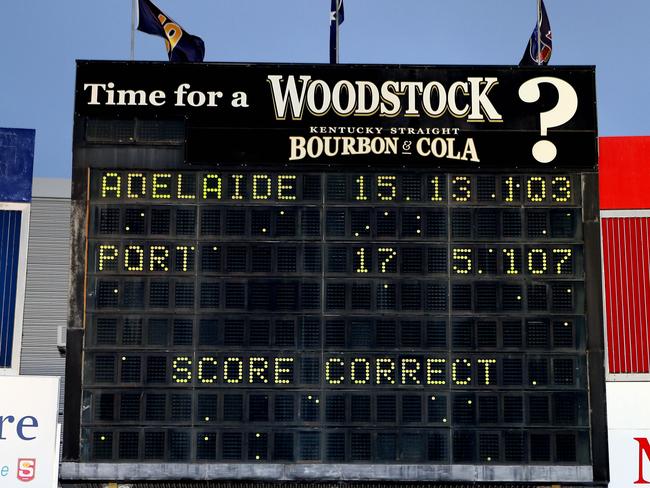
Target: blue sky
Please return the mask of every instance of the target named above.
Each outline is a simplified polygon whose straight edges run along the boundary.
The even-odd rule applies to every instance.
[[[0,16],[3,20],[4,66],[0,80],[0,127],[36,128],[35,176],[40,177],[70,177],[75,59],[130,59],[131,0],[1,0]],[[346,19],[341,29],[341,63],[461,64],[476,65],[518,64],[534,24],[536,0],[345,0]],[[596,65],[600,135],[650,135],[650,37],[647,23],[650,18],[650,0],[545,0],[555,41],[551,65]],[[328,62],[329,0],[154,0],[157,5],[190,32],[205,39],[207,61],[294,62]],[[141,33],[136,34],[136,60],[167,60],[162,39]]]

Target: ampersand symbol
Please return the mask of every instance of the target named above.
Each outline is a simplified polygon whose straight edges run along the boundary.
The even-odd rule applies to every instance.
[[[412,142],[409,140],[405,141],[404,140],[403,146],[403,150],[408,152],[409,151],[410,151],[411,146]]]

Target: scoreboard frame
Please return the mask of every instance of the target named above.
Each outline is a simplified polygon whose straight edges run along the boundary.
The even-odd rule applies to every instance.
[[[165,63],[82,62],[78,63],[73,156],[72,223],[70,312],[67,343],[65,417],[62,476],[68,479],[117,479],[126,467],[132,474],[128,479],[160,479],[347,480],[518,482],[561,481],[605,485],[608,479],[600,259],[594,74],[593,68],[578,67],[525,69],[510,67],[349,66],[233,64],[170,65]],[[372,174],[381,171],[403,172],[413,168],[420,172],[455,175],[510,174],[525,181],[526,175],[553,175],[575,174],[575,193],[580,195],[584,274],[584,297],[587,335],[585,347],[588,384],[591,461],[588,465],[498,464],[371,463],[243,462],[195,463],[92,462],[85,458],[81,444],[86,317],[90,299],[86,290],[93,263],[89,229],[92,222],[90,192],[96,192],[96,172],[115,170],[124,171],[205,174],[212,172],[292,172],[292,166],[324,175],[338,172]],[[273,96],[281,94],[269,79],[263,80],[262,73],[277,79],[309,77],[322,81],[319,98],[340,79],[369,80],[382,90],[388,80],[435,80],[437,91],[450,90],[445,111],[434,117],[423,108],[415,124],[404,112],[414,108],[419,88],[403,89],[402,112],[391,118],[337,111],[335,101],[327,113],[314,113],[318,106],[305,106],[303,115],[295,106],[282,113]],[[578,108],[565,124],[550,131],[558,155],[549,163],[540,162],[530,149],[540,137],[539,113],[561,106],[565,83],[574,87]],[[319,128],[347,126],[352,136],[342,135],[336,155],[328,156],[326,142],[315,140]],[[140,121],[154,121],[152,125],[169,139],[149,142],[138,139]],[[538,78],[538,104],[527,101],[516,89]],[[373,125],[382,133],[394,136],[371,146]],[[228,140],[214,155],[213,140]],[[226,85],[224,90],[208,90],[209,83]],[[383,241],[368,237],[365,242],[377,247]],[[219,99],[233,95],[224,108]],[[458,109],[467,95],[467,111]],[[337,167],[337,157],[345,161],[345,168]],[[354,110],[364,112],[363,103],[359,102]],[[276,191],[281,192],[284,184],[276,182]],[[120,96],[119,87],[129,88]],[[178,196],[184,195],[178,182]],[[161,192],[170,189],[162,183]]]

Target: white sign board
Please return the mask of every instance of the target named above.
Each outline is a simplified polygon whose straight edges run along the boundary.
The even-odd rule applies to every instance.
[[[0,485],[4,488],[22,487],[49,488],[57,486],[58,470],[58,460],[57,451],[59,440],[57,436],[57,423],[59,392],[59,377],[15,376],[13,377],[0,377]]]
[[[607,382],[607,415],[609,442],[610,472],[610,488],[638,488],[644,485],[650,486],[650,408],[650,382]]]

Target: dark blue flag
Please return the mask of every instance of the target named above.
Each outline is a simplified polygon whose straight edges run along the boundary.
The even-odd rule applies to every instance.
[[[538,19],[524,54],[519,64],[521,66],[530,66],[547,65],[551,57],[552,51],[552,33],[549,20],[547,14],[543,1],[541,1],[541,7],[538,12]]]
[[[335,65],[338,61],[338,26],[342,24],[344,20],[344,9],[343,0],[331,0],[330,23],[330,63]]]
[[[205,50],[203,39],[190,34],[165,14],[149,0],[139,0],[139,17],[138,30],[150,34],[159,36],[165,39],[169,60],[173,62],[203,62]]]

